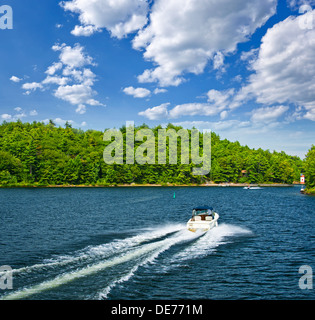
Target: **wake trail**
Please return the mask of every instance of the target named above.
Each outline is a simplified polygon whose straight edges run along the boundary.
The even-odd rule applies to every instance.
[[[78,279],[89,276],[106,269],[139,258],[144,257],[144,262],[146,262],[158,256],[162,252],[179,242],[195,238],[197,236],[185,230],[179,230],[176,235],[168,237],[166,239],[142,245],[138,247],[132,248],[129,247],[128,251],[120,254],[119,256],[87,266],[78,270],[62,274],[51,280],[48,280],[34,286],[22,289],[2,297],[0,299],[5,300],[25,299],[30,296],[61,286]],[[160,232],[160,238],[162,234],[167,235],[171,229],[167,228],[168,231]],[[153,252],[151,256],[146,258],[146,254]],[[143,262],[133,267],[137,269]],[[153,237],[151,232],[151,237],[146,236],[146,240]]]
[[[105,288],[98,292],[94,297],[99,300],[107,299],[112,289],[118,284],[129,280],[141,266],[145,265],[152,262],[162,253],[166,251],[171,247],[182,242],[191,241],[202,237],[205,233],[192,233],[186,230],[182,230],[181,232],[177,232],[179,233],[160,242],[160,246],[150,255],[144,260],[140,262],[136,265],[125,275],[113,281]]]
[[[245,235],[251,235],[252,233],[249,229],[242,227],[229,224],[220,224],[208,232],[202,237],[196,241],[192,243],[186,248],[173,256],[173,258],[171,262],[175,263],[208,255],[208,254],[213,252],[217,247],[228,242],[228,238]]]
[[[178,231],[184,228],[184,226],[179,224],[167,226],[151,229],[135,236],[120,240],[113,240],[112,242],[95,246],[89,246],[70,255],[61,255],[51,259],[46,259],[45,262],[12,270],[12,274],[24,273],[28,273],[42,269],[61,267],[79,262],[85,262],[83,261],[93,260],[97,258],[104,258],[117,253],[137,246],[144,242],[151,241],[158,239],[167,235]],[[5,273],[0,272],[0,276]]]
[[[158,229],[154,229],[136,236],[121,240],[114,240],[108,244],[94,247],[88,247],[84,253],[79,253],[79,257],[72,258],[71,261],[88,257],[102,257],[101,261],[91,264],[87,264],[79,269],[63,273],[50,280],[44,281],[36,285],[24,288],[10,294],[0,297],[0,300],[5,300],[24,299],[36,294],[62,286],[81,278],[93,275],[99,272],[112,267],[132,261],[132,264],[127,265],[123,276],[121,276],[108,283],[106,287],[95,294],[93,299],[106,299],[113,288],[118,284],[129,280],[140,267],[154,261],[161,254],[177,244],[188,242],[186,246],[168,260],[168,268],[187,260],[205,256],[212,252],[217,247],[222,244],[227,243],[227,238],[239,235],[251,234],[250,230],[240,227],[226,224],[222,224],[206,233],[194,233],[190,232],[181,225],[174,225]],[[67,260],[62,262],[52,262],[55,264],[69,263]],[[116,255],[107,255],[112,252]]]

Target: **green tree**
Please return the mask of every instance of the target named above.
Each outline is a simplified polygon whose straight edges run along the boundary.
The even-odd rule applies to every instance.
[[[305,179],[307,188],[315,188],[315,147],[313,144],[311,148],[308,152],[306,156],[305,163]]]

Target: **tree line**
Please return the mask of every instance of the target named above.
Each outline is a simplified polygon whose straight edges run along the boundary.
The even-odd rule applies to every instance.
[[[259,149],[252,149],[247,146],[241,146],[239,142],[231,142],[212,132],[211,137],[211,172],[205,176],[196,176],[192,174],[193,163],[181,164],[180,157],[180,139],[178,139],[178,154],[179,160],[177,164],[123,164],[106,164],[103,158],[104,149],[112,142],[103,140],[104,132],[95,130],[84,130],[73,128],[67,122],[65,128],[57,127],[51,120],[49,124],[38,122],[28,123],[16,122],[3,122],[0,126],[0,186],[18,186],[77,185],[106,185],[135,184],[199,184],[211,181],[217,183],[227,182],[234,183],[292,183],[299,180],[300,173],[305,171],[308,187],[314,187],[315,150],[313,145],[304,161],[295,156],[290,156],[285,153]],[[169,124],[166,129],[173,129],[177,131],[183,128]],[[156,137],[161,126],[151,128]],[[149,127],[144,124],[135,128],[135,131]],[[126,128],[124,125],[120,130],[125,137]],[[199,143],[202,151],[202,136]],[[137,141],[134,148],[141,144]]]

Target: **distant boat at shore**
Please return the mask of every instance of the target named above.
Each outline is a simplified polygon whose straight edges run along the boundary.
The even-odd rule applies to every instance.
[[[263,189],[261,187],[249,186],[242,188],[245,189],[255,189],[253,190]]]

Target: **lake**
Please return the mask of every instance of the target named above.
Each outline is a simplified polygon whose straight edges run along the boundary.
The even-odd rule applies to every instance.
[[[107,299],[111,300],[200,299],[315,299],[314,289],[301,290],[298,283],[302,275],[298,272],[301,266],[308,265],[315,270],[315,197],[300,194],[299,187],[280,188],[273,187],[251,190],[233,187],[122,187],[118,188],[24,188],[0,189],[0,266],[7,265],[13,269],[13,290],[0,290],[0,299],[64,300]],[[192,233],[186,230],[186,223],[191,216],[192,207],[201,205],[212,205],[220,215],[219,226],[206,233]]]

